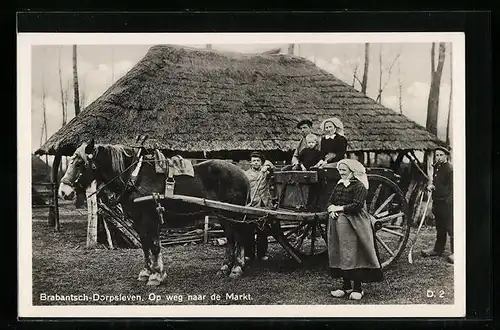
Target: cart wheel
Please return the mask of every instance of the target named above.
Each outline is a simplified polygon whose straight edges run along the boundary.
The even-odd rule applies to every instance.
[[[316,222],[302,222],[298,224],[295,222],[280,221],[280,227],[284,237],[297,254],[306,256],[319,255],[327,252],[327,239],[326,222],[314,221]]]
[[[376,247],[377,247],[382,268],[387,268],[398,259],[405,248],[409,237],[410,228],[409,215],[409,208],[405,196],[398,186],[392,181],[383,176],[375,174],[368,174],[369,188],[366,205],[371,216],[375,232]]]

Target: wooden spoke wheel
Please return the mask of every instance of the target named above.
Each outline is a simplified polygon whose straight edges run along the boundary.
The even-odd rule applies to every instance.
[[[372,217],[372,221],[375,232],[375,241],[382,267],[386,268],[399,258],[405,247],[409,238],[410,226],[410,211],[404,194],[394,182],[383,176],[375,174],[368,174],[369,188],[366,204],[368,211]]]
[[[298,224],[295,222],[280,221],[280,225],[283,235],[286,240],[298,255],[309,256],[327,253],[327,223],[322,221],[302,222]]]
[[[372,222],[375,232],[375,242],[382,267],[386,268],[399,258],[405,247],[409,238],[410,226],[409,208],[404,195],[396,183],[381,175],[375,174],[368,174],[369,188],[366,204],[367,209],[372,217]],[[327,252],[327,220],[321,221],[305,221],[301,222],[287,221],[279,221],[279,225],[282,236],[293,251],[299,256],[309,256],[321,254]]]

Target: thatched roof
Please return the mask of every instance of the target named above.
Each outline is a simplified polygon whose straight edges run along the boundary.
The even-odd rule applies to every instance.
[[[152,47],[142,60],[76,117],[52,136],[37,152],[53,154],[60,152],[68,156],[82,142],[94,137],[98,143],[105,143],[133,145],[138,134],[149,134],[145,147],[158,148],[182,152],[209,151],[275,150],[288,151],[294,149],[299,138],[295,125],[299,119],[311,118],[317,127],[322,120],[331,116],[338,116],[343,121],[350,151],[370,150],[431,149],[438,144],[439,140],[419,125],[400,114],[377,103],[306,59],[287,55],[224,53],[205,49],[193,49],[162,45]]]

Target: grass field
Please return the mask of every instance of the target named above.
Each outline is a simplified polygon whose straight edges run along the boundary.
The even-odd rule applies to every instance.
[[[225,248],[204,244],[181,246],[171,246],[162,249],[168,278],[165,284],[155,288],[149,288],[135,279],[143,264],[142,250],[134,249],[109,250],[103,248],[85,249],[86,232],[85,209],[79,213],[61,210],[61,232],[56,233],[46,225],[46,211],[35,211],[32,222],[33,246],[33,305],[157,304],[250,304],[263,305],[324,304],[452,304],[454,299],[453,284],[453,266],[447,263],[444,258],[421,258],[419,251],[432,245],[435,235],[434,228],[424,228],[415,249],[413,265],[407,262],[406,253],[386,272],[384,282],[364,285],[365,297],[360,301],[350,301],[331,297],[329,292],[341,282],[328,277],[326,256],[309,257],[301,266],[285,256],[284,251],[278,243],[270,243],[270,260],[257,262],[245,271],[245,276],[238,280],[217,277],[216,273],[221,263]],[[139,301],[42,301],[41,296],[56,295],[86,295],[93,299],[95,293],[100,297],[122,295],[138,295]],[[427,290],[433,290],[439,296],[432,298],[427,297]],[[219,294],[221,300],[210,300],[211,294]],[[189,296],[203,299],[189,300]]]

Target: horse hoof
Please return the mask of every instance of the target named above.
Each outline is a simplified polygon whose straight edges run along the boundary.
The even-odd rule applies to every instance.
[[[150,278],[146,284],[148,286],[158,286],[160,285],[160,281],[155,279],[153,280],[151,279]]]
[[[229,275],[230,278],[233,279],[237,279],[241,277],[243,272],[240,266],[235,266]]]
[[[144,282],[148,281],[149,277],[151,276],[151,272],[149,270],[145,269],[143,269],[139,274],[137,280],[140,282]]]
[[[155,273],[150,276],[148,281],[146,285],[149,286],[159,286],[161,283],[161,279],[162,279],[160,274],[159,273]]]
[[[217,276],[221,277],[225,277],[225,276],[229,275],[230,271],[229,267],[228,265],[224,265],[218,270],[217,275]]]
[[[137,279],[139,282],[145,282],[149,280],[149,276],[141,276],[139,275]]]

